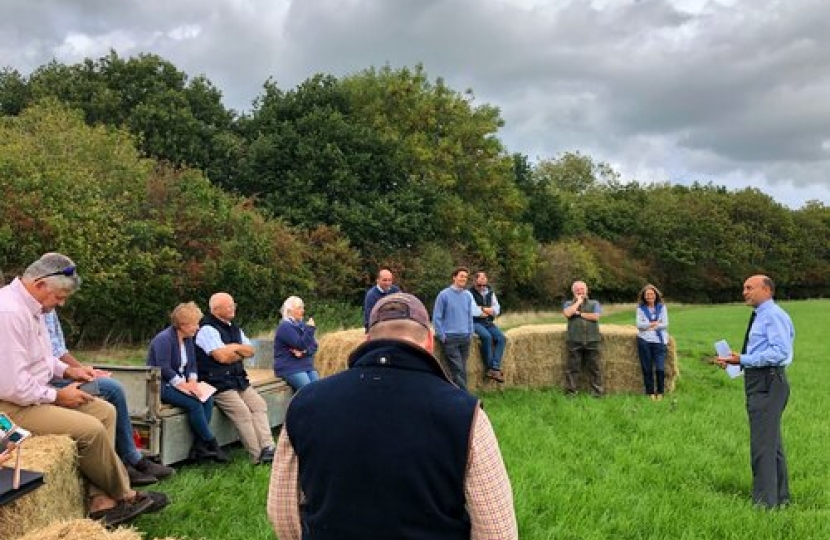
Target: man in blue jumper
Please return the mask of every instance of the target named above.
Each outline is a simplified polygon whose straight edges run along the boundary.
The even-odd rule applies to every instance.
[[[367,290],[365,295],[363,309],[363,315],[364,329],[368,332],[369,318],[372,310],[376,303],[382,298],[390,294],[400,292],[400,288],[393,283],[394,278],[390,268],[386,267],[381,267],[378,272],[376,280],[376,284]]]
[[[452,277],[453,283],[438,294],[433,311],[433,324],[436,336],[442,344],[444,353],[453,382],[462,389],[466,389],[466,364],[469,356],[472,334],[474,330],[473,317],[481,314],[481,310],[477,306],[472,295],[466,288],[469,274],[469,270],[465,267],[457,267],[453,272]]]

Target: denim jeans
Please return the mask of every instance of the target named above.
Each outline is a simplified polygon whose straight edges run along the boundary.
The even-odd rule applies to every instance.
[[[495,370],[500,370],[502,359],[506,344],[505,336],[495,324],[491,323],[484,324],[480,323],[474,323],[474,332],[479,336],[481,345],[481,355],[486,367]]]
[[[133,433],[126,397],[122,385],[116,380],[110,377],[100,377],[96,379],[101,393],[99,397],[112,404],[116,410],[116,427],[115,440],[117,453],[123,462],[130,465],[135,465],[142,458],[142,454],[138,451],[134,444]],[[51,385],[57,388],[67,387],[73,381],[66,379],[56,379],[51,381]]]
[[[304,372],[299,372],[281,377],[296,391],[312,382],[319,380],[319,375],[316,369]]]
[[[205,442],[211,441],[215,438],[210,429],[209,424],[212,416],[213,408],[213,398],[212,396],[204,403],[198,399],[179,390],[167,383],[163,383],[161,390],[161,401],[165,403],[179,407],[186,410],[189,422],[194,435]]]
[[[638,337],[637,341],[638,351],[644,381],[645,393],[649,395],[656,394],[664,395],[665,368],[665,361],[667,349],[665,344],[650,342]],[[655,375],[656,377],[656,392],[655,389]]]

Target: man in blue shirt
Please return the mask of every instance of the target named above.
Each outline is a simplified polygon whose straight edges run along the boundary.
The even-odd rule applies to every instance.
[[[116,410],[116,450],[127,470],[131,486],[142,486],[151,484],[175,474],[175,469],[149,460],[136,448],[133,437],[133,432],[127,399],[122,385],[107,372],[83,365],[67,349],[63,329],[56,311],[52,310],[43,315],[49,334],[53,355],[68,365],[80,368],[97,382],[101,398],[113,405]],[[56,388],[65,388],[73,381],[66,379],[56,378],[49,383]]]
[[[469,356],[472,334],[474,330],[473,317],[481,314],[481,310],[476,305],[472,295],[466,288],[470,270],[465,267],[457,267],[453,272],[452,277],[453,283],[438,294],[433,311],[433,325],[437,339],[441,342],[452,380],[459,388],[466,389],[466,364]]]
[[[794,327],[789,315],[773,301],[775,286],[769,276],[755,275],[745,281],[743,291],[745,302],[754,308],[747,330],[741,353],[732,352],[730,358],[717,360],[723,368],[727,364],[740,365],[745,373],[746,404],[750,427],[750,449],[753,480],[753,500],[758,505],[769,509],[788,504],[790,498],[787,468],[781,433],[781,418],[791,390],[784,370],[793,360]]]

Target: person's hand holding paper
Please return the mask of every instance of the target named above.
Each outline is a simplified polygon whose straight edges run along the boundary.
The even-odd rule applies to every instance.
[[[739,376],[742,372],[740,365],[740,355],[732,351],[726,340],[721,340],[715,343],[715,347],[717,355],[716,361],[718,365],[725,369],[727,374],[732,378]]]

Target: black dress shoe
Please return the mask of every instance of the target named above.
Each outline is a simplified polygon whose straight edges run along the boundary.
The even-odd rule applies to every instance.
[[[269,464],[273,462],[275,452],[275,448],[273,446],[269,446],[262,449],[258,460],[258,464]]]
[[[230,462],[230,457],[226,454],[218,443],[218,442],[215,438],[210,441],[206,442],[205,445],[209,451],[213,453],[213,458],[216,462],[221,463],[226,463]]]
[[[157,463],[143,456],[141,459],[134,467],[137,471],[151,475],[160,480],[174,475],[176,472],[174,468]]]
[[[148,472],[139,470],[136,466],[125,464],[131,486],[146,486],[158,482],[158,478]]]

